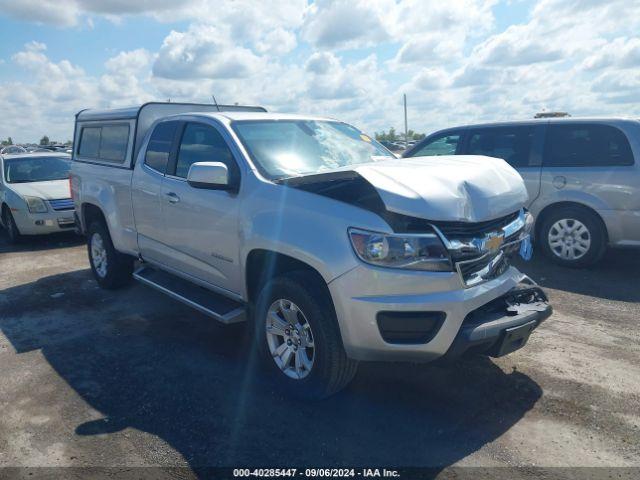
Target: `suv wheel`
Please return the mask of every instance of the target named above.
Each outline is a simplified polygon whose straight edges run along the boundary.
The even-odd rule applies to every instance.
[[[344,350],[333,306],[326,290],[310,273],[299,271],[276,278],[266,283],[260,292],[254,312],[254,341],[262,359],[279,384],[295,396],[308,399],[320,399],[329,396],[345,387],[353,378],[357,369],[357,362],[348,358]]]
[[[12,214],[9,208],[5,207],[2,213],[3,217],[3,223],[5,227],[7,234],[9,242],[13,244],[18,243],[22,238],[19,229],[16,224]]]
[[[88,233],[88,252],[91,268],[95,278],[100,287],[107,289],[115,289],[123,286],[129,282],[133,269],[133,258],[127,255],[122,254],[116,251],[114,247],[108,231],[105,225],[101,222],[94,222],[89,226]]]
[[[540,236],[542,250],[550,259],[561,265],[569,267],[585,267],[595,263],[603,256],[606,246],[606,233],[601,221],[592,213],[582,208],[576,207],[564,207],[546,217],[541,225]]]

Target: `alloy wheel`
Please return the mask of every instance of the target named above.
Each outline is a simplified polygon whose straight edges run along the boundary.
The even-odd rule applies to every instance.
[[[284,299],[279,299],[272,303],[266,315],[266,337],[270,353],[277,366],[284,374],[293,379],[298,380],[305,378],[311,373],[315,359],[315,346],[313,334],[310,325],[301,309],[292,301]]]
[[[104,246],[104,241],[99,233],[94,233],[91,237],[91,260],[97,274],[102,278],[106,277],[108,270],[108,265],[107,252]]]

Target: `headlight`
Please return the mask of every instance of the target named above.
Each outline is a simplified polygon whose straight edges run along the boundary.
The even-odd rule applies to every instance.
[[[28,208],[31,213],[43,213],[47,212],[47,206],[41,198],[36,197],[32,197],[26,196],[24,198],[27,204]]]
[[[435,233],[419,234],[389,234],[366,231],[350,228],[349,233],[351,242],[356,253],[361,260],[370,264],[383,267],[435,271],[452,271],[452,267],[447,250],[440,239]]]

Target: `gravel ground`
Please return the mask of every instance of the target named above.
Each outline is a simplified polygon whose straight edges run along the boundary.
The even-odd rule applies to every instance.
[[[110,474],[141,466],[186,467],[176,470],[153,470],[153,477],[188,477],[204,473],[207,466],[307,466],[520,467],[516,472],[538,474],[534,467],[640,467],[640,251],[611,251],[598,267],[588,270],[565,270],[538,258],[520,267],[548,291],[556,313],[533,334],[526,348],[498,360],[476,358],[448,366],[389,364],[363,364],[354,382],[345,391],[323,402],[306,404],[283,397],[262,379],[244,340],[245,326],[225,327],[139,284],[114,292],[101,291],[91,277],[82,241],[72,236],[30,240],[16,248],[0,242],[0,467],[110,467]],[[597,470],[557,469],[553,474],[585,478]],[[615,470],[617,476],[640,474],[640,470]],[[500,471],[508,478],[513,470],[487,470],[494,476]],[[445,470],[441,475],[455,477],[461,470]]]

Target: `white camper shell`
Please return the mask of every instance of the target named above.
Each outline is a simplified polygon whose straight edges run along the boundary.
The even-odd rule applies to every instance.
[[[137,106],[114,109],[88,109],[80,111],[76,116],[74,140],[73,160],[128,169],[133,168],[137,154],[144,138],[149,129],[157,119],[176,114],[195,112],[266,112],[266,108],[259,106],[206,104],[162,102],[150,102]]]

